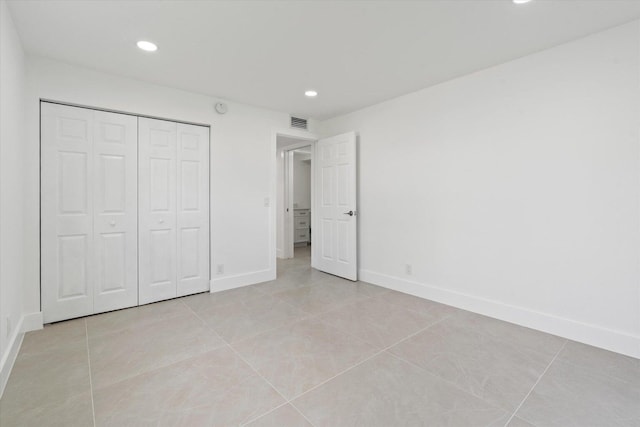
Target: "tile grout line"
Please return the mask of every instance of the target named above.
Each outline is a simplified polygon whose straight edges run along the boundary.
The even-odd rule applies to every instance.
[[[210,325],[191,307],[187,304],[183,302],[186,307],[214,333],[247,365],[261,378],[275,390],[285,401],[284,403],[275,407],[261,415],[248,421],[241,425],[246,425],[263,417],[288,404],[292,406],[303,418],[313,426],[314,425],[292,401],[300,397],[364,363],[422,332],[443,321],[451,317],[453,314],[447,315],[392,344],[374,353],[368,357],[348,368],[331,377],[291,399],[287,399],[284,395],[249,363],[245,360],[231,344],[216,332],[214,328]],[[315,313],[310,313],[301,309],[295,305],[278,297],[278,291],[274,294],[269,294],[262,292],[256,286],[256,290],[264,295],[274,298],[304,313],[303,317],[259,333],[251,337],[247,337],[239,341],[240,342],[279,328],[305,320],[314,319],[322,323],[335,329],[335,327],[319,319],[320,316],[353,303],[364,301],[380,296],[381,294],[366,295],[359,301],[357,300],[346,302],[335,307]],[[362,340],[362,339],[348,333],[344,334]],[[318,280],[304,286],[306,287],[322,280]],[[410,311],[416,311],[404,307],[402,307]]]
[[[285,403],[289,403],[289,399],[288,399],[269,381],[261,374],[248,362],[241,356],[237,350],[233,348],[231,344],[224,341],[227,346],[231,349],[236,356],[248,366],[261,378],[270,386],[284,399]]]
[[[376,295],[363,295],[363,298],[360,300],[356,299],[351,301],[347,300],[347,301],[335,303],[337,305],[314,313],[304,310],[292,303],[286,300],[280,296],[278,294],[304,288],[310,287],[317,282],[313,282],[313,283],[305,285],[299,288],[280,291],[272,294],[268,294],[269,296],[287,304],[292,307],[296,308],[297,310],[301,311],[310,316],[317,316],[322,315],[337,309],[345,307],[347,305],[366,300],[374,297]]]
[[[315,423],[314,425],[308,417],[292,402],[290,400],[288,404],[306,420],[311,426],[315,427]]]
[[[441,319],[425,327],[406,337],[394,344],[390,346],[384,348],[376,352],[370,356],[329,378],[298,395],[293,398],[290,403],[295,407],[292,401],[297,399],[314,390],[322,386],[332,380],[359,366],[381,354],[385,352],[392,347],[405,341],[412,338],[420,333],[444,320],[445,319]]]
[[[210,352],[223,347],[222,345],[211,349],[175,360],[167,362],[146,371],[136,373],[130,376],[125,377],[118,380],[116,382],[104,385],[99,388],[110,387],[123,382],[128,381],[134,378],[169,368],[175,365],[200,356],[203,354]],[[186,314],[176,314],[170,315],[169,320],[173,317],[186,316],[191,316],[195,313],[192,313],[190,307],[181,300],[183,297],[178,297],[167,301],[177,301],[186,306],[188,310]],[[106,335],[113,335],[122,332],[124,329],[111,332],[99,334],[98,337],[102,337]],[[227,343],[213,330],[212,331],[223,343]],[[161,303],[166,301],[159,301],[148,304],[148,305]],[[198,316],[195,317],[204,323],[210,329],[208,325]],[[152,323],[157,323],[167,319],[163,318]],[[87,329],[87,347],[88,345],[88,329]],[[145,326],[153,326],[153,324]],[[85,325],[88,328],[88,324]],[[92,387],[92,393],[93,391],[93,385]]]
[[[423,367],[400,356],[393,353],[388,353],[390,354],[398,359],[410,364],[415,367],[420,369],[433,377],[443,381],[457,389],[473,396],[497,408],[508,412],[505,408],[494,403],[489,402],[474,392],[466,390],[454,383],[431,372]],[[563,342],[558,351],[557,351],[549,364],[539,377],[536,382],[520,404],[516,409],[517,411],[539,381],[550,366],[553,361],[554,361],[570,340],[563,338]],[[475,333],[487,337],[491,337],[491,335],[481,329]],[[438,321],[438,322],[453,318],[458,314],[453,312],[452,314]],[[455,309],[467,313],[476,314],[482,316],[482,315],[462,309]],[[532,349],[531,351],[539,355],[543,354],[536,349]],[[536,331],[548,335],[553,335],[540,331]],[[501,322],[508,323],[499,319],[494,319]],[[523,328],[530,329],[524,326],[516,325]],[[398,341],[394,346],[400,343]]]
[[[573,361],[573,360],[569,358],[561,361],[563,363],[584,371],[587,371],[589,375],[593,376],[597,378],[604,378],[612,380],[616,382],[627,384],[635,384],[632,380],[627,381],[617,376],[601,371],[595,371],[587,366]],[[612,352],[617,355],[621,355],[625,357],[631,357],[623,354]],[[568,345],[570,342],[577,342],[569,339],[566,339]],[[603,350],[608,352],[608,350],[595,347],[594,348]],[[578,343],[580,344],[589,345],[583,343],[578,342]]]
[[[398,360],[414,367],[418,369],[426,375],[444,383],[455,389],[463,394],[468,395],[480,400],[486,404],[494,408],[509,414],[509,411],[502,407],[494,403],[488,401],[484,398],[474,393],[476,392],[466,390],[457,384],[439,376],[429,371],[423,367],[396,354],[387,350],[386,352],[392,357]]]
[[[245,422],[240,423],[239,426],[242,427],[247,426],[256,421],[268,415],[285,406],[290,404],[286,401],[279,405],[260,415],[254,418],[252,418]]]
[[[317,320],[336,329],[339,329],[323,321],[319,317],[338,309],[343,308],[347,305],[357,302],[362,302],[375,297],[373,296],[365,296],[360,300],[343,303],[339,303],[338,307],[334,307],[315,313],[313,313],[303,310],[296,306],[273,295],[263,294],[266,296],[276,299],[280,302],[284,303],[302,313],[301,317],[286,322],[260,332],[256,334],[245,337],[237,341],[236,344],[250,339],[253,339],[259,336],[283,327],[307,320]],[[199,316],[188,304],[184,303],[194,314],[210,328],[222,339],[226,342],[215,330],[208,325],[206,321]],[[354,336],[345,332],[339,331],[347,335]],[[362,338],[355,337],[363,341]]]
[[[315,320],[337,330],[342,333],[339,329],[334,326],[320,320],[319,316],[353,303],[364,301],[366,301],[379,295],[363,295],[363,299],[338,304],[338,307],[334,307],[315,313],[311,313],[301,309],[298,306],[278,297],[278,292],[274,294],[263,293],[263,295],[268,296],[284,303],[291,307],[305,314],[302,317],[292,321],[274,327],[238,341],[239,342],[254,338],[258,336],[283,327],[307,320]],[[246,425],[259,419],[280,408],[285,405],[290,404],[310,425],[315,426],[305,415],[292,401],[303,394],[296,396],[292,399],[288,399],[274,386],[237,352],[233,345],[226,340],[217,333],[214,328],[201,318],[198,313],[185,303],[185,305],[219,337],[228,347],[262,379],[268,384],[279,394],[285,399],[284,403],[255,418],[251,419],[242,425]],[[443,319],[441,319],[416,332],[418,333]],[[366,341],[347,333],[344,333],[346,336],[350,336],[358,339],[366,343]],[[308,287],[322,280],[318,280],[302,287]],[[337,376],[352,368],[349,368],[337,374]],[[377,352],[370,357],[373,357],[381,352]],[[371,359],[369,357],[361,362]],[[258,287],[255,289],[260,292]],[[411,335],[405,338],[409,338],[413,335]],[[328,380],[335,378],[333,377]]]
[[[317,313],[311,313],[301,309],[297,306],[279,297],[277,292],[273,294],[263,292],[255,285],[251,286],[256,286],[255,290],[266,296],[268,296],[286,304],[304,314],[301,318],[279,325],[249,337],[243,338],[240,342],[251,339],[268,332],[293,324],[306,320],[315,320],[339,331],[334,326],[320,320],[319,316],[350,304],[368,300],[378,296],[378,294],[368,295],[364,295],[361,300],[350,301]],[[180,301],[217,336],[246,364],[261,378],[275,390],[285,401],[284,403],[275,407],[261,415],[248,421],[241,425],[246,425],[255,421],[263,417],[288,404],[292,406],[311,426],[315,425],[291,401],[302,395],[296,396],[292,399],[288,399],[247,361],[238,352],[229,342],[217,333],[214,328],[210,325],[190,306],[183,301]],[[444,319],[443,318],[427,326],[416,332],[416,334]],[[309,287],[323,280],[319,279],[302,287]],[[385,348],[379,352],[364,360],[362,362],[366,361],[385,350]],[[360,338],[345,333],[346,336],[351,336],[367,343]],[[353,367],[344,370],[335,376],[347,371]],[[394,345],[404,340],[404,339],[392,344]],[[410,338],[413,334],[404,338]]]
[[[270,413],[283,406],[290,404],[290,400],[285,397],[276,387],[261,374],[248,362],[242,357],[236,349],[213,329],[213,327],[207,323],[204,319],[202,319],[198,313],[185,303],[182,303],[200,320],[205,324],[207,328],[211,330],[214,334],[220,338],[229,349],[244,363],[257,375],[262,379],[279,395],[283,398],[284,402],[261,415],[257,417],[250,419],[245,423],[241,423],[241,425],[246,425]],[[306,418],[302,413],[301,415],[306,419]],[[298,409],[294,407],[296,410]]]
[[[340,328],[330,323],[326,320],[317,317],[316,320],[338,331],[342,334],[355,339],[359,340],[368,344],[374,347],[377,347],[377,344],[355,334],[354,333],[341,330]],[[431,327],[442,321],[446,320],[453,316],[453,314],[449,314],[428,324],[415,333],[422,332]],[[408,338],[414,335],[414,333],[409,335],[396,341],[395,341],[384,349],[385,351],[390,348],[395,346],[403,341]]]
[[[286,301],[276,298],[280,301],[290,306],[303,313],[303,316],[262,331],[256,334],[245,337],[237,341],[236,344],[243,342],[250,339],[253,339],[259,336],[283,327],[295,324],[296,323],[308,320],[315,320],[323,323],[335,329],[339,329],[321,320],[320,317],[336,309],[342,308],[351,303],[345,303],[333,308],[315,313],[313,313],[303,310],[296,306]],[[361,301],[372,298],[368,296]],[[339,331],[347,335],[354,336],[347,333]],[[359,340],[364,341],[360,337]]]
[[[509,411],[502,406],[488,401],[483,397],[477,394],[473,391],[466,390],[459,385],[430,371],[423,367],[392,352],[387,352],[392,356],[421,370],[426,374],[451,386],[457,390],[481,400],[494,408],[504,411],[509,415]],[[517,411],[539,381],[561,350],[565,347],[566,341],[560,348],[550,363],[542,373],[527,395],[507,421],[507,424],[515,414],[515,411]],[[482,332],[477,332],[480,334],[485,334]]]
[[[303,310],[288,302],[275,297],[272,295],[262,294],[263,296],[267,296],[285,304],[301,313],[301,317],[299,317],[281,324],[265,330],[253,335],[247,336],[237,341],[242,342],[246,340],[254,338],[265,333],[270,332],[276,329],[299,322],[305,320],[313,318],[316,315],[314,315]],[[193,309],[187,304],[181,301],[190,311],[210,329],[220,338],[226,343],[228,342],[212,327]],[[238,304],[237,302],[223,305],[223,307],[227,305]],[[255,286],[254,284],[249,286]]]
[[[537,380],[533,385],[527,394],[522,400],[518,406],[516,407],[511,416],[504,425],[507,426],[512,421],[516,414],[520,409],[544,376],[560,354],[565,347],[568,341],[565,339],[561,347],[556,353],[545,369],[541,374]]]
[[[90,359],[89,340],[88,325],[86,319],[84,319],[85,329],[86,345],[88,362],[89,374],[90,389],[92,409],[93,422],[93,426],[96,427],[95,405],[94,400],[94,391],[92,382],[91,363]]]

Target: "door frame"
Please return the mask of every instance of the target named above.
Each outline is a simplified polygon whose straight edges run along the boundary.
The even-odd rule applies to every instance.
[[[284,147],[282,150],[283,156],[283,175],[284,187],[282,204],[284,204],[284,220],[283,229],[284,233],[283,240],[283,258],[293,258],[295,245],[294,240],[294,216],[293,195],[294,187],[293,183],[294,177],[292,165],[294,153],[297,149],[309,147],[311,150],[310,190],[311,204],[311,229],[314,229],[313,223],[314,219],[313,213],[314,209],[314,177],[315,165],[314,158],[316,141],[308,141]],[[313,241],[311,241],[312,260],[313,258]]]
[[[270,212],[271,216],[270,225],[270,242],[271,252],[270,257],[272,276],[274,280],[277,275],[277,236],[278,230],[277,223],[278,219],[277,206],[279,202],[277,197],[278,175],[278,157],[280,153],[277,147],[277,140],[279,136],[302,140],[301,146],[312,146],[312,158],[315,157],[315,143],[320,137],[313,133],[306,131],[289,128],[272,129],[271,148],[271,200],[275,202],[270,204]],[[313,160],[311,166],[311,182],[312,186],[311,191],[313,191],[313,181],[315,173],[315,168]],[[312,212],[312,230],[315,222],[313,214],[314,207],[313,192],[312,194],[311,208]],[[314,267],[315,263],[314,259],[313,242],[312,247],[311,266]]]

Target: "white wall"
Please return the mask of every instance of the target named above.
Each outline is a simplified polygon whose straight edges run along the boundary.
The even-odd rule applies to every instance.
[[[311,209],[311,173],[310,154],[294,151],[293,172],[293,197],[294,209]]]
[[[321,123],[323,135],[328,136],[352,130],[359,132],[360,254],[362,279],[640,357],[640,199],[639,129],[640,105],[640,25],[638,21]],[[405,275],[405,264],[413,265],[413,276]]]
[[[25,220],[27,234],[25,242],[29,255],[25,293],[25,304],[28,312],[40,312],[38,228],[39,180],[38,171],[39,123],[38,108],[40,99],[45,99],[211,125],[211,214],[212,236],[212,289],[216,290],[258,282],[275,277],[275,202],[265,207],[265,197],[275,201],[275,181],[272,177],[275,152],[275,130],[289,127],[289,114],[229,102],[229,113],[220,116],[212,108],[217,99],[77,67],[42,58],[30,57],[28,61],[28,75],[26,167],[26,197],[28,210]],[[217,264],[224,264],[224,274],[216,275]],[[311,130],[315,122],[310,122]]]
[[[23,176],[24,118],[25,65],[23,50],[5,1],[1,0],[0,5],[0,194],[0,395],[2,394],[12,363],[22,338],[21,327],[23,310],[22,295],[24,259],[23,254],[23,219],[24,212],[22,180]]]

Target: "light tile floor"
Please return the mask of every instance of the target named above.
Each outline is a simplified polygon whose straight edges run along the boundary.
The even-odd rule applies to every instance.
[[[203,294],[51,325],[27,334],[0,405],[1,427],[24,426],[369,426],[640,426],[640,361],[535,331],[360,282],[353,283],[310,269],[308,248],[297,249],[295,259],[278,262],[278,281],[212,294]]]

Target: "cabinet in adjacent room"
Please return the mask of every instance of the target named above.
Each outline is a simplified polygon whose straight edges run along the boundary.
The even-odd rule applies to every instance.
[[[311,228],[311,211],[308,209],[294,209],[294,244],[300,246],[305,246],[311,242],[310,236]]]

